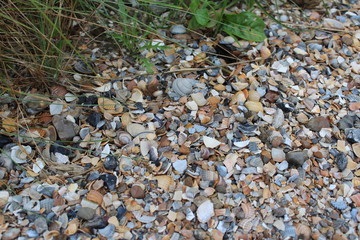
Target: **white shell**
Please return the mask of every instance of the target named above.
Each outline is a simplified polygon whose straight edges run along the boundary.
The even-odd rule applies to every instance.
[[[186,78],[179,78],[175,79],[172,85],[172,88],[175,92],[176,93],[181,96],[185,96],[188,95],[192,92],[194,83],[195,83],[194,79]]]
[[[205,136],[204,135],[203,139],[205,146],[209,148],[215,148],[217,147],[222,143],[214,138],[209,137]]]
[[[32,148],[29,146],[21,146],[23,147],[17,146],[15,146],[11,148],[11,159],[16,163],[21,164],[25,163],[28,159],[28,155],[30,155],[32,151]],[[21,150],[24,149],[25,151]]]
[[[200,223],[205,223],[209,221],[211,217],[215,215],[214,211],[214,207],[213,203],[209,200],[207,200],[204,202],[198,207],[197,212],[197,217]]]

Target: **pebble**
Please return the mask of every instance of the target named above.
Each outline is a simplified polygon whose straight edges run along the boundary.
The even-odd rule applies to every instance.
[[[353,128],[354,124],[356,120],[356,116],[352,115],[347,115],[340,119],[340,121],[338,123],[338,128],[342,130],[344,130],[348,128]]]
[[[335,162],[337,166],[340,171],[344,171],[346,168],[348,164],[348,162],[347,158],[345,154],[341,152],[340,152],[336,155],[335,159]]]
[[[284,162],[278,163],[276,165],[277,169],[281,171],[283,171],[287,169],[288,169],[288,165],[289,165],[287,161],[282,161]]]
[[[99,179],[103,180],[105,184],[109,189],[110,191],[114,191],[116,188],[117,177],[111,174],[104,174],[100,176]]]
[[[348,128],[345,131],[346,135],[346,139],[351,143],[359,143],[360,141],[360,129],[350,128],[352,129]]]
[[[63,108],[63,106],[64,104],[58,101],[55,101],[49,105],[50,113],[52,115],[60,114],[62,112]]]
[[[191,94],[192,99],[196,102],[197,106],[202,106],[206,105],[207,101],[205,98],[203,93],[202,92],[198,92],[198,93]]]
[[[145,192],[143,188],[141,186],[137,185],[133,185],[130,190],[130,193],[133,198],[140,199],[144,199],[145,197]]]
[[[276,217],[282,217],[286,215],[286,209],[279,207],[281,208],[276,208],[272,210],[273,215]]]
[[[273,122],[272,124],[275,129],[276,127],[276,129],[280,127],[284,124],[284,121],[285,117],[283,111],[281,109],[277,109],[274,115]]]
[[[316,43],[311,43],[308,45],[309,49],[315,51],[313,50],[322,51],[323,47],[323,45]]]
[[[308,158],[307,154],[305,152],[301,151],[291,151],[293,152],[288,152],[286,155],[286,159],[290,165],[291,164],[297,166],[301,166]]]
[[[185,34],[187,32],[186,28],[182,25],[175,25],[173,26],[172,26],[170,31],[171,31],[172,34]]]
[[[58,115],[54,115],[52,120],[53,124],[57,131],[58,137],[62,140],[66,140],[64,141],[71,140],[76,136],[78,131],[77,130],[78,126],[74,123],[66,119],[62,116]]]
[[[235,40],[232,36],[228,36],[224,37],[224,39],[219,43],[224,44],[232,44],[236,41]]]
[[[88,117],[86,120],[91,126],[96,127],[97,127],[98,123],[102,120],[103,117],[101,116],[103,115],[98,112],[92,112]]]
[[[275,162],[281,162],[286,159],[286,155],[282,149],[278,148],[272,148],[271,152],[272,158]]]
[[[309,120],[307,127],[313,131],[318,132],[323,128],[329,128],[330,126],[329,120],[325,117],[319,116],[321,117],[315,117]]]
[[[106,157],[105,162],[104,160],[104,165],[105,169],[110,170],[115,170],[119,164],[119,162],[117,158],[117,157],[111,155],[111,156]]]
[[[246,108],[250,111],[257,112],[263,112],[263,110],[264,110],[262,105],[261,102],[249,101],[248,100],[245,104]]]
[[[90,220],[94,218],[95,214],[95,209],[87,207],[82,207],[78,210],[77,215],[78,217],[85,220]]]

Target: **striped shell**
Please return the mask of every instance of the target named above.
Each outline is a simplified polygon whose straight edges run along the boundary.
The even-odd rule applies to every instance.
[[[172,177],[168,175],[157,175],[159,176],[155,176],[154,179],[158,181],[158,187],[162,188],[163,190],[168,191],[170,187],[174,185],[174,181]]]
[[[255,208],[250,204],[252,203],[242,203],[241,206],[242,210],[243,210],[245,215],[245,219],[253,219],[255,216]]]
[[[333,207],[339,210],[343,210],[347,208],[348,206],[346,202],[344,201],[332,201],[330,202]]]
[[[253,220],[251,219],[245,219],[241,221],[240,220],[239,226],[243,229],[244,233],[249,233],[251,230],[253,226]]]

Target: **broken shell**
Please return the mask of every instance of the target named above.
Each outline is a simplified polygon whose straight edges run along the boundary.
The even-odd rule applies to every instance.
[[[214,181],[218,179],[218,174],[215,172],[214,171],[202,170],[200,174],[201,176],[201,180],[206,181]]]
[[[132,136],[135,137],[143,132],[147,131],[146,130],[144,126],[140,124],[134,123],[130,124],[126,127],[127,132]]]
[[[246,219],[242,220],[239,224],[239,225],[243,230],[245,233],[249,233],[251,230],[253,226],[253,220],[251,219]]]
[[[103,196],[100,192],[93,190],[91,190],[87,195],[87,200],[94,202],[100,205],[102,204],[103,200]]]
[[[116,100],[117,99],[121,102],[123,103],[127,101],[127,99],[129,99],[131,95],[130,91],[127,89],[120,89],[115,91],[116,96]]]
[[[185,96],[191,93],[193,89],[193,85],[194,85],[195,81],[194,79],[186,78],[179,78],[175,79],[172,85],[173,90],[179,95],[181,96]]]
[[[168,175],[157,175],[159,176],[155,176],[154,179],[158,181],[158,187],[162,188],[163,190],[168,191],[170,187],[174,185],[174,181],[172,177]]]
[[[214,205],[210,200],[206,200],[198,207],[197,212],[197,217],[199,221],[199,222],[204,223],[208,222],[211,218],[211,217],[215,215],[214,210]]]
[[[119,142],[124,145],[128,144],[132,142],[132,137],[129,133],[125,132],[119,132],[118,137]]]
[[[133,89],[131,97],[129,100],[136,102],[141,102],[145,101],[143,99],[143,94],[141,90],[137,88],[136,88],[134,89]]]
[[[252,207],[251,203],[242,203],[241,208],[242,208],[245,215],[244,218],[249,219],[253,219],[255,216],[255,211],[254,207]]]
[[[131,170],[133,165],[133,160],[129,157],[125,156],[121,156],[120,158],[120,162],[119,167],[122,172],[126,172]]]
[[[203,139],[205,146],[209,148],[215,148],[217,147],[222,143],[214,138],[209,137],[205,136],[204,135]]]
[[[118,102],[114,100],[106,98],[100,97],[102,98],[98,98],[98,104],[101,111],[103,113],[117,114],[122,112],[123,110],[123,106]]]
[[[306,240],[310,239],[311,234],[312,232],[310,227],[303,224],[299,224],[295,226],[296,233],[299,239],[300,238]]]
[[[75,71],[76,71],[83,74],[96,75],[95,64],[91,62],[77,61],[74,65],[74,67]]]
[[[38,96],[26,95],[22,101],[22,102],[26,107],[26,111],[32,114],[35,114],[42,111],[48,107],[51,101],[49,98],[42,97]]]
[[[19,145],[21,146],[15,146],[11,148],[11,158],[15,163],[22,164],[26,162],[31,157],[32,149],[30,146],[25,146]]]

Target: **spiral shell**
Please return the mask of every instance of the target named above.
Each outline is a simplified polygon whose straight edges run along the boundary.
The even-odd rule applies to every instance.
[[[119,132],[118,137],[119,143],[125,145],[131,143],[133,139],[132,140],[132,136],[129,133],[125,132]]]
[[[175,79],[172,85],[172,88],[178,95],[183,96],[189,95],[192,92],[194,83],[195,82],[194,79],[186,78],[179,78]]]

